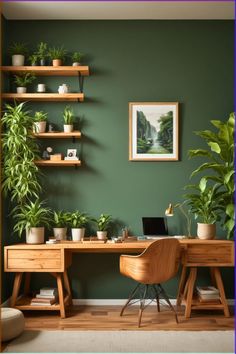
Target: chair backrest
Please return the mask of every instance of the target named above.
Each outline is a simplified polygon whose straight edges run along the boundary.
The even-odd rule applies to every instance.
[[[156,284],[164,282],[170,279],[175,276],[178,270],[180,259],[180,244],[178,240],[173,238],[167,238],[165,239],[158,240],[152,243],[144,250],[142,254],[132,257],[126,259],[125,260],[126,256],[120,256],[124,258],[122,264],[126,263],[126,267],[122,267],[125,271],[120,270],[124,275],[129,276],[139,282],[147,284]]]

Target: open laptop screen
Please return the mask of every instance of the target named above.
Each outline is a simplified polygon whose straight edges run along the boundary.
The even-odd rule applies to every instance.
[[[168,230],[166,220],[164,217],[144,217],[142,218],[143,228],[143,234],[146,236],[161,236],[165,235],[168,236]]]

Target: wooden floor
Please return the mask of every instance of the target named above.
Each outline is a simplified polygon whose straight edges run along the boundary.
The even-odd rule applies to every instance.
[[[119,315],[121,308],[120,306],[73,306],[73,308],[67,310],[67,318],[61,319],[58,312],[36,311],[24,311],[26,325],[26,329],[31,330],[138,330],[137,324],[138,306],[133,306],[126,309],[122,317]],[[229,318],[224,317],[223,311],[193,311],[190,319],[185,319],[184,314],[184,307],[178,311],[179,323],[177,326],[172,312],[167,307],[163,306],[159,314],[156,310],[156,306],[148,306],[143,313],[142,322],[140,330],[228,330],[234,330],[234,315]],[[232,306],[231,313],[234,310]]]

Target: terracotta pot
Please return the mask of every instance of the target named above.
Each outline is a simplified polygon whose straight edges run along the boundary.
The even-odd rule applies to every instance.
[[[23,55],[16,54],[18,55],[12,55],[12,65],[15,66],[23,66],[24,64],[25,56]]]
[[[53,59],[52,62],[53,66],[61,66],[62,64],[62,60],[60,59]]]
[[[22,94],[22,93],[26,93],[27,92],[27,88],[25,87],[18,87],[16,88],[17,92],[17,93]]]
[[[106,240],[107,238],[107,231],[97,231],[97,238],[100,240]]]
[[[43,227],[32,227],[27,230],[26,231],[26,243],[31,244],[43,244],[44,242],[44,234],[45,228]]]
[[[63,228],[53,228],[54,237],[58,240],[66,240],[67,228],[65,227]]]
[[[46,121],[42,121],[38,122],[35,122],[34,125],[34,132],[37,133],[44,133],[46,130]]]
[[[216,225],[214,224],[198,223],[197,226],[197,234],[199,239],[214,239],[216,235]]]
[[[83,240],[85,232],[85,228],[73,228],[71,229],[72,231],[72,241],[79,241]]]

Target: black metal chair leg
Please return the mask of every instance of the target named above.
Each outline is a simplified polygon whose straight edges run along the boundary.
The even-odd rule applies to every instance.
[[[120,313],[120,316],[122,316],[125,309],[133,298],[137,290],[141,284],[139,283],[134,289],[126,302],[122,309]]]
[[[159,294],[157,290],[153,284],[152,287],[154,290],[156,300],[157,306],[157,311],[160,312],[160,305],[159,298]]]
[[[140,299],[140,305],[139,314],[138,323],[138,327],[140,327],[141,323],[142,314],[145,306],[145,301],[148,288],[148,286],[146,283],[144,293],[142,299]]]
[[[173,312],[174,312],[175,318],[177,324],[179,323],[177,314],[167,295],[162,286],[160,285],[162,284],[158,284],[159,289],[160,288],[162,295],[163,293],[164,298]]]

